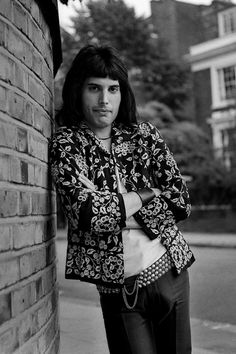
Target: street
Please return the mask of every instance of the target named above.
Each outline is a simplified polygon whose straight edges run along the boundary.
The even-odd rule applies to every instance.
[[[195,262],[189,270],[191,286],[191,317],[217,322],[236,324],[236,249],[212,248],[203,248],[191,247],[194,253],[196,258]]]
[[[191,247],[196,257],[196,261],[189,270],[191,289],[191,321],[193,350],[193,354],[236,354],[236,314],[235,307],[236,289],[236,276],[235,272],[236,260],[236,248],[198,247]],[[61,236],[57,243],[58,269],[58,278],[62,310],[61,314],[62,352],[73,354],[77,353],[77,346],[87,342],[86,351],[84,347],[80,353],[94,353],[94,345],[100,345],[99,354],[103,354],[107,353],[107,349],[104,330],[102,323],[98,293],[94,285],[78,281],[70,280],[65,280],[64,275],[66,240]],[[75,350],[70,349],[73,342]],[[71,330],[76,325],[77,331]],[[95,337],[90,340],[91,333]],[[71,313],[68,318],[68,311]]]

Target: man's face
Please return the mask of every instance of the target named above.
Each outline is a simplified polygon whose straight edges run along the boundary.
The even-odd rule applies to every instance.
[[[93,130],[95,134],[101,134],[105,133],[109,134],[111,130],[111,126],[116,117],[118,113],[121,100],[121,95],[119,83],[117,80],[113,80],[108,77],[104,78],[90,77],[85,82],[82,91],[82,102],[84,117],[84,119],[89,127]]]

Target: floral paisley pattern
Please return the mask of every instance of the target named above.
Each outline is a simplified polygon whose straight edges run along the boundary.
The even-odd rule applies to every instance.
[[[157,129],[149,123],[142,123],[132,128],[124,127],[114,123],[112,130],[112,139],[111,152],[107,151],[91,130],[83,122],[79,126],[70,128],[65,127],[59,128],[53,137],[50,144],[50,153],[51,169],[57,190],[61,198],[63,207],[68,219],[68,243],[66,265],[66,278],[79,279],[102,285],[115,286],[122,286],[124,279],[122,229],[125,225],[126,216],[122,195],[118,193],[115,168],[117,168],[121,179],[128,192],[147,187],[157,187],[162,191],[161,195],[155,198],[147,205],[139,210],[134,216],[136,220],[151,239],[158,237],[167,249],[174,263],[177,272],[179,273],[194,261],[194,257],[177,226],[176,222],[185,218],[190,214],[190,207],[188,191],[173,157]],[[97,186],[95,191],[89,192],[81,183],[77,177],[81,172]]]

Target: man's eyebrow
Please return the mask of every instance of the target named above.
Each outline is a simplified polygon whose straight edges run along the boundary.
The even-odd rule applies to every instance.
[[[95,86],[93,85],[100,87],[104,86],[98,83],[90,82],[86,85],[90,86],[88,85],[92,85]],[[108,86],[110,87],[120,87],[119,83],[117,84],[112,84]]]

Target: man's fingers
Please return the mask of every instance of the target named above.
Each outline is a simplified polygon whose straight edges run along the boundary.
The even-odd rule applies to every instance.
[[[95,186],[88,178],[81,174],[79,174],[79,179],[83,185],[89,189],[94,190],[97,188]]]

